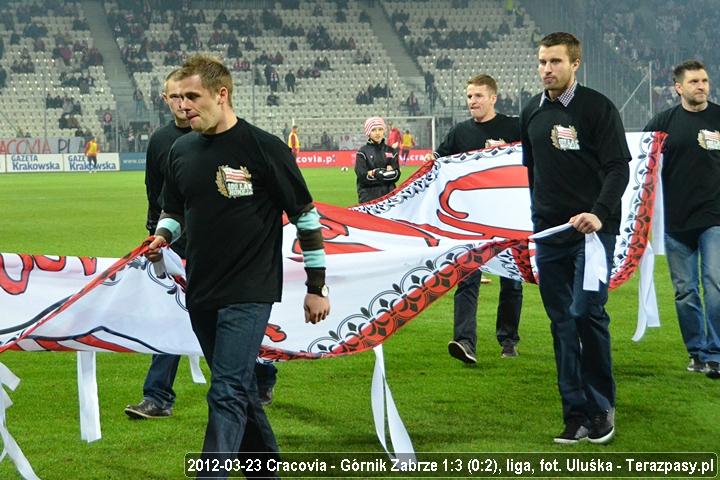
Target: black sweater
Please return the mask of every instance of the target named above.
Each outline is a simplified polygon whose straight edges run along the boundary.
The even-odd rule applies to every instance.
[[[521,114],[521,132],[523,148],[523,163],[527,167],[532,198],[532,219],[535,232],[567,222],[574,215],[585,212],[594,213],[602,223],[601,232],[619,234],[621,199],[629,179],[628,163],[631,159],[621,119],[617,110],[610,100],[595,90],[578,85],[573,98],[566,108],[560,101],[551,102],[547,100],[539,107],[542,93],[533,97]],[[582,238],[578,232],[572,232],[563,238],[555,240],[570,241]]]

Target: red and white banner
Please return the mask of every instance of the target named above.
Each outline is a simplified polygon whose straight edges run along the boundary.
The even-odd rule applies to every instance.
[[[376,201],[349,209],[318,204],[327,254],[327,282],[331,287],[332,315],[318,325],[304,324],[302,306],[305,276],[293,225],[285,225],[283,302],[275,305],[260,355],[273,360],[327,357],[361,352],[382,343],[472,271],[481,268],[508,277],[534,282],[533,245],[527,239],[531,229],[526,173],[521,165],[521,148],[519,144],[442,158],[424,165],[396,191]],[[180,275],[161,278],[142,256],[141,246],[120,260],[104,259],[0,254],[0,349],[159,352],[181,354],[201,354],[184,307],[183,281]],[[619,285],[633,274],[645,249],[650,227],[662,134],[627,134],[633,157],[631,179],[623,199],[623,223],[617,243],[610,287]]]
[[[354,167],[356,150],[317,151],[301,151],[295,161],[300,168],[325,167]],[[432,151],[427,149],[412,149],[408,156],[407,165],[423,165],[425,156]]]

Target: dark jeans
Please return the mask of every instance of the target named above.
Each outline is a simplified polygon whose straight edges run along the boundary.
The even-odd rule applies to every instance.
[[[474,353],[476,349],[477,335],[477,303],[482,274],[478,269],[458,284],[454,297],[454,340],[458,341],[462,340],[470,344]],[[496,337],[499,344],[509,343],[513,345],[517,344],[520,339],[518,332],[523,298],[522,289],[522,282],[500,276],[500,290],[496,321]]]
[[[683,340],[689,355],[693,356],[704,362],[713,361],[720,362],[720,225],[704,229],[679,233],[669,233],[665,235],[666,254],[675,295],[675,305]],[[700,283],[702,283],[702,301],[700,290]]]
[[[152,358],[151,364],[146,376],[143,388],[143,395],[144,399],[151,400],[161,409],[168,409],[173,407],[176,398],[173,386],[181,356],[176,355],[160,354],[154,354]],[[257,380],[257,386],[259,391],[263,391],[274,386],[276,382],[277,370],[273,364],[264,364],[256,363],[255,368],[255,373]]]
[[[615,383],[613,378],[609,326],[610,319],[605,309],[608,296],[607,284],[601,284],[598,292],[583,291],[583,282],[585,257],[584,239],[570,244],[556,245],[536,243],[536,262],[538,271],[540,293],[547,314],[551,321],[559,391],[562,399],[563,417],[566,423],[572,418],[589,418],[598,412],[611,410],[615,404]],[[615,243],[615,235],[599,233],[599,237],[605,249],[606,261],[610,273]]]
[[[242,452],[258,452],[253,458],[260,458],[263,466],[268,458],[279,458],[277,445],[272,429],[260,403],[255,376],[256,359],[270,315],[272,304],[256,303],[241,303],[224,306],[216,310],[190,310],[191,324],[211,370],[211,384],[207,395],[208,407],[208,420],[203,447],[203,459],[218,458],[221,462],[228,458],[247,458]],[[274,477],[273,472],[258,472],[261,476]],[[221,479],[227,476],[223,473],[217,473]]]

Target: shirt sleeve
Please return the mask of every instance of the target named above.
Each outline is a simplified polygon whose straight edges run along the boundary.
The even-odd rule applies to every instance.
[[[168,155],[165,171],[165,176],[160,197],[160,204],[164,212],[173,215],[184,216],[184,199],[177,185],[176,176],[176,159],[174,153],[174,149],[171,149]]]
[[[527,168],[528,182],[532,200],[532,193],[534,186],[534,163],[533,152],[528,133],[528,127],[527,123],[528,119],[528,115],[524,110],[520,117],[520,139],[522,143],[522,163]]]
[[[271,193],[282,210],[290,217],[294,217],[308,210],[308,205],[312,206],[313,201],[301,172],[289,148],[280,141],[261,145],[268,160],[270,171],[270,176],[273,180],[275,187]]]
[[[439,158],[447,156],[456,153],[454,144],[455,128],[452,128],[448,133],[443,141],[438,147],[434,153],[435,158]]]
[[[146,228],[151,235],[154,232],[161,212],[160,199],[163,183],[163,177],[159,166],[157,165],[154,144],[151,140],[146,153],[145,179],[146,195],[148,202]]]
[[[602,222],[618,207],[629,180],[629,163],[632,157],[629,150],[623,125],[618,110],[608,101],[606,107],[597,119],[596,135],[599,140],[598,155],[600,166],[604,179],[602,187],[591,213],[595,214]]]

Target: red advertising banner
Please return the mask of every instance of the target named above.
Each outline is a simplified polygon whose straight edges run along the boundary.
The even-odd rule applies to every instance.
[[[297,165],[301,168],[334,167],[354,167],[356,150],[337,150],[335,151],[301,151],[296,160]],[[406,163],[401,163],[401,165],[420,165],[424,163],[424,159],[427,154],[431,152],[429,149],[411,149]]]

